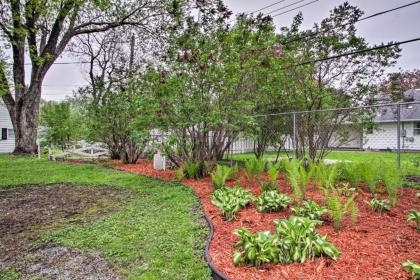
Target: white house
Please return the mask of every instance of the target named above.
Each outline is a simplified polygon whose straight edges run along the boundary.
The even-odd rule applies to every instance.
[[[10,118],[8,111],[4,104],[0,103],[0,126],[1,130],[0,147],[0,153],[12,153],[15,147],[15,136],[13,127]]]
[[[397,148],[398,143],[397,116],[397,112],[396,108],[388,106],[377,109],[374,120],[375,126],[371,129],[364,130],[362,149],[371,149],[378,150],[389,149],[393,150]],[[400,105],[400,122],[401,126],[400,137],[400,144],[402,149],[411,150],[420,150],[420,104],[410,104],[406,105]],[[420,102],[420,89],[407,90],[404,94],[404,100],[416,102]]]
[[[396,150],[398,145],[397,114],[397,107],[386,105],[393,102],[389,100],[382,99],[384,106],[375,109],[373,121],[374,125],[369,129],[350,127],[347,130],[343,125],[343,129],[348,133],[346,140],[341,139],[340,135],[333,134],[329,144],[330,148],[339,149],[381,150]],[[400,141],[400,148],[404,150],[420,151],[420,103],[418,104],[406,104],[400,105],[400,122],[401,126]],[[233,153],[253,152],[254,144],[253,139],[241,138],[233,144]],[[413,89],[404,92],[404,98],[401,102],[407,103],[412,102],[420,102],[420,89]],[[284,149],[289,150],[293,148],[293,144],[290,137],[287,137]],[[269,146],[270,151],[275,149]]]

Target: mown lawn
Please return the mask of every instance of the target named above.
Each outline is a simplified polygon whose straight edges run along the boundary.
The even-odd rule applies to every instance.
[[[114,265],[118,273],[128,279],[210,279],[210,272],[203,258],[205,243],[208,234],[208,230],[202,219],[202,213],[197,199],[191,189],[177,183],[164,182],[91,164],[73,164],[52,162],[44,159],[40,160],[31,158],[0,155],[0,188],[8,188],[21,185],[42,185],[63,183],[81,186],[113,186],[131,189],[134,197],[117,211],[90,222],[80,223],[60,223],[60,226],[42,232],[37,242],[45,242],[85,250],[96,250]],[[4,273],[0,272],[0,279],[4,279],[14,274],[13,268],[8,268]]]
[[[376,161],[380,162],[395,163],[396,165],[397,154],[393,152],[387,152],[353,151],[332,151],[327,154],[326,159],[329,159],[342,161],[363,162],[371,162]],[[401,153],[401,165],[408,173],[420,175],[420,167],[414,165],[414,161],[420,162],[420,152],[413,152],[409,153]],[[239,160],[243,160],[256,157],[253,153],[244,153],[242,154],[234,154],[232,159]],[[263,158],[271,160],[276,158],[276,152],[266,152]],[[287,156],[286,152],[281,152],[280,157],[285,159]]]

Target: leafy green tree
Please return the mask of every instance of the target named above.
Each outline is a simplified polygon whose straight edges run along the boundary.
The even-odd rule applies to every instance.
[[[365,39],[357,34],[356,22],[362,17],[363,13],[360,9],[345,2],[330,11],[330,15],[310,30],[300,30],[303,18],[300,13],[296,16],[291,27],[282,29],[285,37],[285,54],[293,56],[294,64],[286,67],[290,84],[287,89],[294,99],[294,103],[290,109],[310,111],[323,109],[349,107],[368,102],[377,93],[376,84],[388,68],[396,63],[400,50],[398,46],[365,52],[363,50],[373,47]],[[316,160],[325,156],[328,145],[336,132],[343,132],[341,143],[349,136],[344,133],[350,129],[340,130],[344,123],[358,122],[364,114],[359,115],[353,110],[319,113],[297,114],[298,134],[296,145],[296,154],[300,159],[307,153],[311,160]],[[312,63],[311,61],[358,51],[363,51],[354,54]]]
[[[12,56],[10,60],[0,60],[0,94],[9,112],[16,135],[16,145],[14,153],[36,153],[37,148],[36,139],[42,82],[52,65],[60,56],[65,51],[66,47],[73,38],[87,34],[99,33],[118,28],[132,26],[149,34],[159,34],[160,28],[178,13],[178,7],[182,6],[184,1],[175,0],[171,1],[156,0],[124,1],[112,1],[106,0],[98,1],[62,0],[39,1],[35,0],[21,1],[12,0],[8,1],[0,1],[0,42],[11,48]],[[25,65],[28,56],[32,67],[28,84],[25,80]],[[8,62],[12,63],[11,75],[9,75]]]
[[[232,143],[240,133],[249,133],[256,124],[252,116],[255,109],[257,96],[255,91],[262,72],[274,71],[282,58],[277,49],[279,38],[275,33],[274,26],[270,18],[261,16],[255,17],[239,16],[235,25],[231,27],[226,24],[231,12],[218,0],[214,8],[201,10],[201,18],[198,23],[191,17],[186,18],[186,27],[172,43],[168,53],[169,65],[162,70],[149,72],[147,84],[143,88],[148,88],[155,101],[156,127],[171,135],[163,147],[167,155],[177,164],[183,161],[196,162],[201,166],[200,173],[205,174],[208,170],[207,162],[213,163],[222,158]]]
[[[401,70],[397,72],[389,73],[386,78],[380,84],[380,89],[384,92],[388,94],[387,98],[398,101],[404,99],[407,101],[414,101],[409,97],[403,96],[404,92],[410,89],[420,89],[420,69],[406,70],[407,71]]]
[[[58,102],[49,101],[41,104],[40,123],[45,129],[44,140],[47,144],[58,145],[64,149],[66,145],[71,144],[78,140],[82,140],[84,131],[82,115],[78,111],[73,108],[70,101]]]

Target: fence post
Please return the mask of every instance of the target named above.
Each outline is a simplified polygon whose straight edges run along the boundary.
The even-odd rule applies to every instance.
[[[401,152],[401,115],[400,104],[398,104],[397,107],[397,144],[397,167],[400,168],[401,164],[401,160],[400,156]]]
[[[297,143],[296,126],[296,112],[293,112],[293,151],[296,157],[297,149]]]

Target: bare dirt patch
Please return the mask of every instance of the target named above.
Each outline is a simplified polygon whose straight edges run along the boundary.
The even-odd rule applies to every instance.
[[[57,225],[64,221],[79,222],[91,221],[105,214],[118,209],[130,198],[130,193],[126,190],[110,187],[78,187],[66,185],[54,185],[52,186],[26,186],[0,189],[0,268],[13,267],[24,273],[34,274],[49,279],[81,279],[75,276],[79,272],[87,279],[118,279],[118,277],[107,278],[110,265],[97,255],[85,254],[77,250],[72,250],[62,247],[56,247],[32,250],[31,243],[43,229]],[[27,261],[37,255],[35,264]],[[69,275],[71,278],[57,278],[57,275]],[[108,267],[108,269],[100,269],[95,271],[94,267]],[[90,274],[88,263],[94,264]],[[43,275],[46,270],[47,275]]]
[[[69,279],[107,280],[116,280],[121,279],[113,270],[111,265],[97,253],[89,253],[83,252],[77,249],[70,249],[66,247],[59,246],[40,249],[28,256],[27,258],[31,260],[31,264],[25,268],[23,275],[30,275],[30,279],[34,278],[64,280]]]

